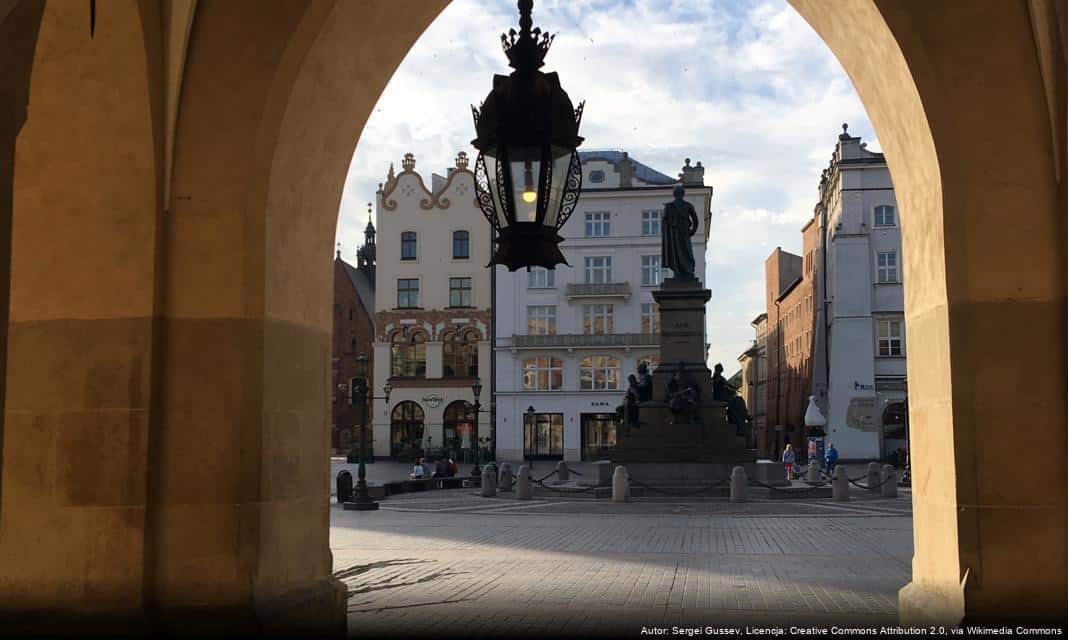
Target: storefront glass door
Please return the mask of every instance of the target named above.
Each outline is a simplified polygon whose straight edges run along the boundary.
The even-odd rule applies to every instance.
[[[524,459],[555,458],[563,458],[563,413],[538,413],[531,416],[525,415],[524,436]]]
[[[582,460],[600,460],[607,459],[616,444],[616,414],[581,414]]]

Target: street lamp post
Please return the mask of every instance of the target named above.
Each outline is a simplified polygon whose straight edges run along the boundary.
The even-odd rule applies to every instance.
[[[384,396],[380,398],[373,396],[367,382],[368,357],[364,354],[360,354],[356,359],[356,376],[353,382],[351,403],[360,407],[360,414],[363,419],[363,424],[360,431],[360,455],[357,475],[358,479],[352,501],[344,503],[343,510],[377,510],[380,505],[369,496],[366,480],[366,463],[367,451],[366,432],[370,422],[368,408],[374,399],[383,399],[388,403],[392,386],[387,382],[383,387]]]
[[[557,246],[562,240],[558,232],[577,205],[582,183],[581,163],[576,149],[584,140],[578,135],[583,105],[576,109],[561,85],[557,74],[540,71],[554,36],[532,27],[533,0],[518,0],[519,28],[501,36],[502,46],[514,71],[508,76],[494,75],[492,90],[479,108],[472,107],[476,136],[471,145],[480,151],[475,166],[477,201],[484,215],[497,232],[497,249],[489,264],[506,266],[512,272],[522,267],[541,266],[548,269],[567,262]]]
[[[535,410],[532,405],[527,408],[525,413],[526,419],[526,424],[530,426],[531,430],[531,439],[536,445],[537,441],[537,435],[534,422]],[[534,465],[534,458],[532,455],[530,462],[530,468],[533,469]],[[524,451],[524,461],[527,459]],[[524,438],[525,440],[525,433]]]
[[[476,449],[475,454],[475,465],[471,473],[472,476],[480,476],[481,472],[481,449],[482,439],[478,436],[479,418],[481,411],[480,395],[482,390],[482,386],[480,378],[476,378],[471,387],[474,399],[473,407],[474,421],[472,437],[472,441]]]

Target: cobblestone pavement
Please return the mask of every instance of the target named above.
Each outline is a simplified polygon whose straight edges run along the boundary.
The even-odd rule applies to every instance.
[[[722,500],[640,500],[622,505],[603,500],[555,498],[521,502],[509,497],[483,499],[469,489],[390,497],[377,512],[344,511],[333,505],[331,539],[336,575],[349,585],[349,632],[355,636],[451,636],[586,635],[641,637],[641,628],[712,627],[755,625],[875,625],[896,623],[897,591],[909,580],[912,543],[910,504],[907,495],[897,499],[862,498],[850,502],[774,500],[735,504]]]

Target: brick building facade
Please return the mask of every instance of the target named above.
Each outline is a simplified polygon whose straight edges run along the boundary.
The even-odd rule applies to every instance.
[[[334,261],[333,285],[334,295],[332,355],[332,414],[331,447],[334,454],[346,454],[359,443],[359,429],[366,421],[359,406],[352,406],[352,380],[356,375],[357,357],[362,353],[368,357],[368,387],[374,390],[373,379],[375,236],[375,229],[369,219],[365,232],[365,243],[357,253],[357,267],[343,260],[339,249]],[[373,434],[368,430],[367,439],[368,449],[373,451]]]
[[[815,328],[816,257],[819,244],[819,230],[813,217],[802,229],[802,256],[791,254],[777,247],[765,262],[767,314],[767,340],[766,429],[758,431],[757,446],[759,454],[777,459],[786,443],[790,442],[801,454],[803,438],[803,416],[812,387],[812,362]]]

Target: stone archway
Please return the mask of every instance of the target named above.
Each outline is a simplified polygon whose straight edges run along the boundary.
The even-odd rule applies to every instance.
[[[34,52],[27,121],[15,138],[12,206],[5,209],[0,174],[0,214],[12,219],[11,296],[0,510],[0,601],[8,609],[144,612],[166,624],[226,610],[267,625],[300,619],[341,628],[345,593],[331,577],[325,475],[328,445],[330,264],[341,187],[359,132],[395,67],[447,0],[427,0],[397,12],[390,0],[260,3],[247,0],[156,3],[107,4],[90,41],[83,3],[47,3]],[[888,158],[903,212],[916,544],[912,583],[901,592],[901,616],[910,621],[990,617],[1012,601],[1022,617],[1053,616],[1066,597],[1065,381],[1068,374],[1065,305],[1068,234],[1060,172],[1065,148],[1063,18],[1052,1],[905,4],[884,0],[790,0],[833,50],[856,84]],[[1032,460],[1027,477],[998,473],[1003,457]],[[31,0],[18,0],[5,19],[0,1],[0,34]],[[1013,381],[1027,380],[1021,401]]]

